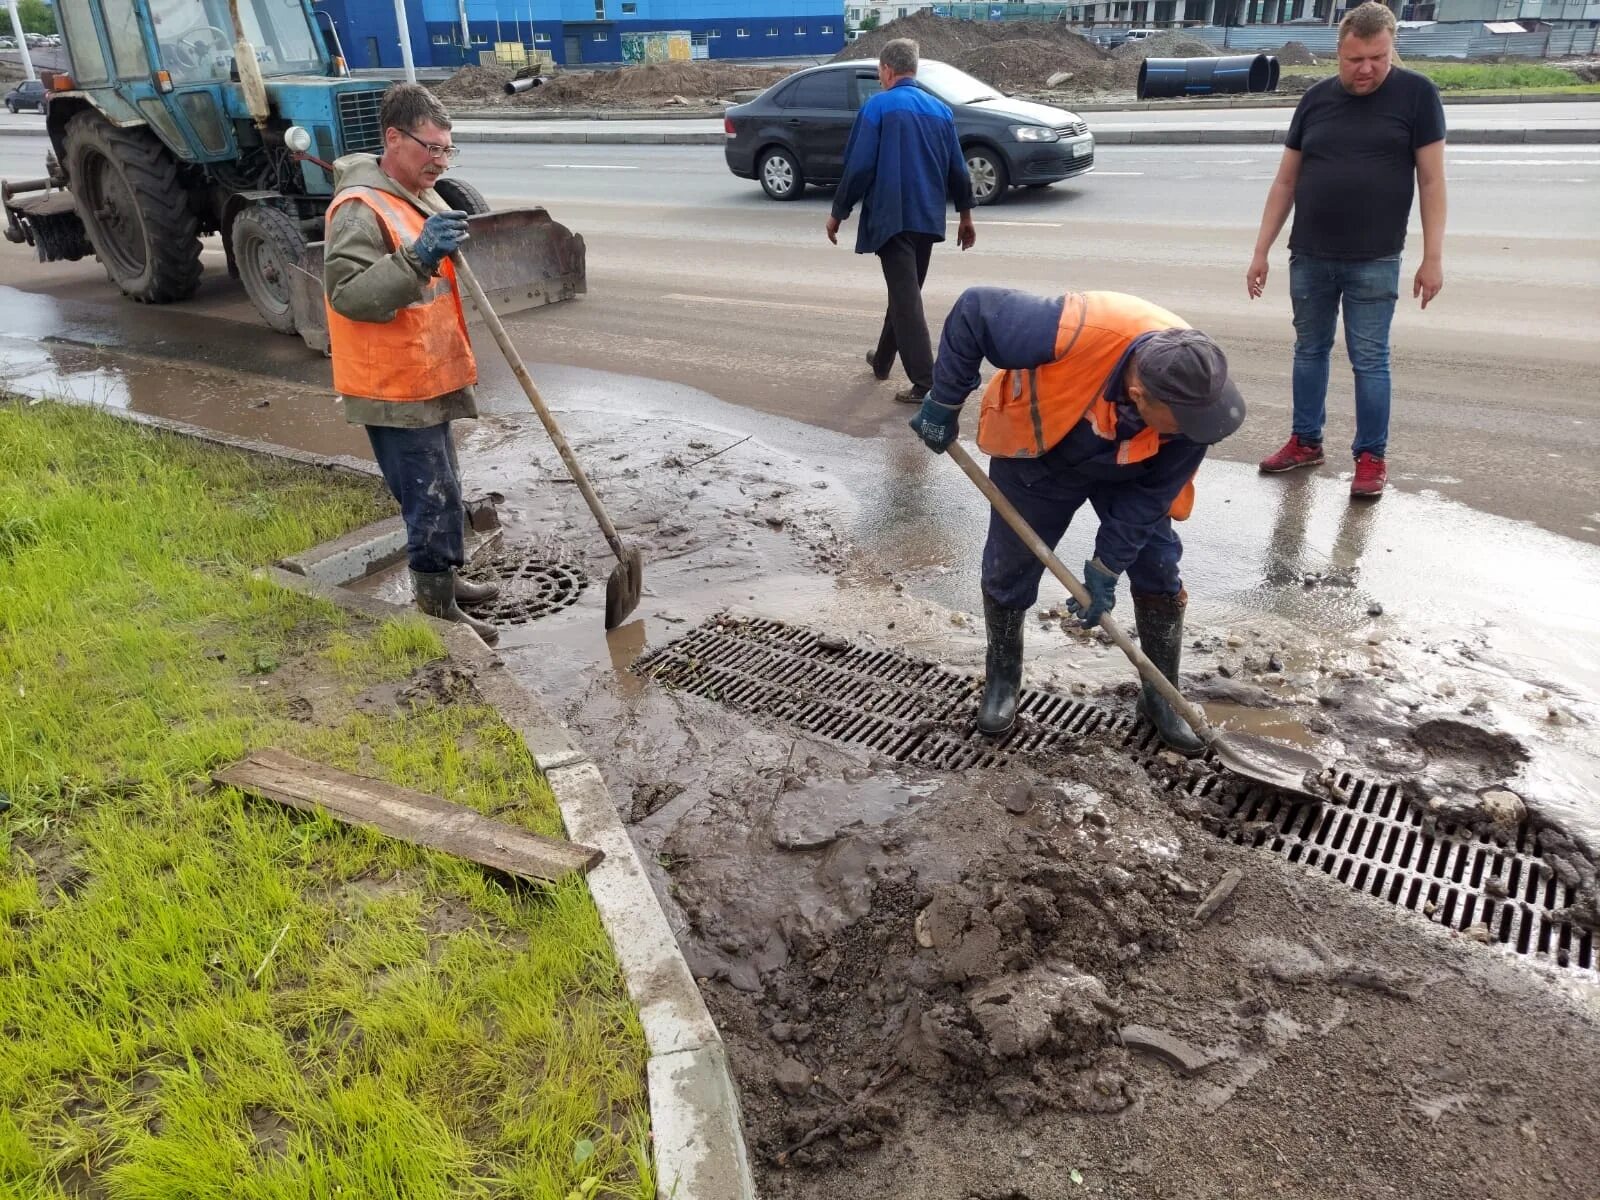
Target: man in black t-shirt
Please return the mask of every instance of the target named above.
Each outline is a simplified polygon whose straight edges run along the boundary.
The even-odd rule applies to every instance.
[[[1424,76],[1391,66],[1396,18],[1384,4],[1369,2],[1352,9],[1339,25],[1339,76],[1320,81],[1304,94],[1291,121],[1280,166],[1266,202],[1246,283],[1251,298],[1262,296],[1268,273],[1268,254],[1292,209],[1290,287],[1295,329],[1292,436],[1283,448],[1259,464],[1264,473],[1323,464],[1322,436],[1331,349],[1342,304],[1346,344],[1355,377],[1354,497],[1379,498],[1386,482],[1386,449],[1391,395],[1389,333],[1399,287],[1400,262],[1414,191],[1420,195],[1424,255],[1412,283],[1424,309],[1443,287],[1442,250],[1446,216],[1443,109],[1436,86]]]

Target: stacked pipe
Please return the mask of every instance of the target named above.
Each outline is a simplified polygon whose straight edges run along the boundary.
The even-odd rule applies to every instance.
[[[1141,64],[1136,94],[1139,100],[1202,95],[1272,92],[1276,90],[1281,73],[1276,56],[1259,54],[1221,57],[1171,58],[1148,58]]]

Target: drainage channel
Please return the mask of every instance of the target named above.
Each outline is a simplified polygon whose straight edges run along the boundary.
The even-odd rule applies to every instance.
[[[982,680],[895,651],[855,647],[814,631],[769,620],[716,617],[641,658],[633,670],[667,687],[711,699],[737,710],[783,721],[830,741],[874,751],[906,765],[944,771],[993,766],[1095,738],[1121,746],[1143,765],[1153,762],[1159,746],[1149,725],[1045,690],[1023,689],[1017,727],[998,741],[979,736],[969,720]],[[1160,785],[1212,803],[1221,813],[1202,822],[1214,833],[1235,843],[1263,848],[1450,929],[1470,933],[1552,966],[1590,973],[1598,971],[1594,933],[1562,917],[1578,896],[1541,857],[1537,834],[1524,822],[1505,845],[1467,829],[1433,822],[1398,787],[1345,774],[1336,782],[1332,801],[1308,805],[1256,784],[1239,790],[1215,762],[1201,759],[1180,779],[1157,771]]]

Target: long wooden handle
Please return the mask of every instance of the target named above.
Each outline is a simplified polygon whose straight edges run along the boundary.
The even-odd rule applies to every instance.
[[[1089,594],[958,442],[951,442],[946,451],[986,497],[995,510],[1035,555],[1066,588],[1071,596],[1086,609],[1092,603]],[[1202,740],[1210,744],[1219,736],[1197,707],[1188,702],[1174,684],[1166,678],[1124,632],[1108,612],[1100,618],[1100,626],[1134,665],[1143,679],[1151,684],[1187,722]]]

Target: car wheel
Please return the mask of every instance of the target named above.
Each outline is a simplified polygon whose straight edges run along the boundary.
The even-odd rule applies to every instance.
[[[792,153],[782,148],[775,148],[762,157],[758,172],[761,184],[767,195],[774,200],[783,201],[795,200],[802,194],[805,184],[804,175],[798,162]]]
[[[995,151],[985,146],[973,146],[966,151],[969,175],[971,179],[975,205],[985,205],[993,203],[1003,195],[1008,185],[1007,171],[1003,158]]]

